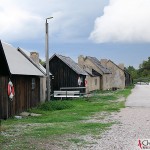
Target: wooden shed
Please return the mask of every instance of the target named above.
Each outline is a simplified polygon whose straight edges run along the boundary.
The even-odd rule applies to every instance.
[[[124,68],[125,80],[125,86],[128,86],[132,84],[133,83],[132,78],[129,72],[125,69]]]
[[[20,51],[9,44],[0,41],[0,118],[2,119],[6,119],[11,116],[16,115],[28,109],[37,105],[40,100],[40,77],[45,76],[43,72],[42,72],[30,61],[23,55],[19,52]],[[12,100],[8,97],[8,83],[11,79],[12,82],[14,87],[15,93],[15,95]]]
[[[70,57],[63,56],[61,55],[55,54],[50,58],[49,63],[50,67],[50,71],[53,75],[52,84],[52,91],[56,90],[60,90],[60,88],[65,87],[80,87],[78,86],[84,87],[85,85],[85,79],[87,74],[84,70],[80,68],[78,64],[73,61]],[[81,81],[81,85],[79,85],[79,78]],[[81,92],[85,92],[85,89],[84,91]]]

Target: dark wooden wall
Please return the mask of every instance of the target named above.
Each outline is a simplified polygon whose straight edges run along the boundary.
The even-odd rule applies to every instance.
[[[0,75],[0,112],[1,116],[0,117],[3,119],[7,119],[7,118],[20,113],[27,110],[28,109],[37,105],[40,101],[40,81],[39,77],[31,76],[21,76],[17,75],[11,76],[11,80],[13,83],[15,90],[15,95],[13,99],[13,101],[10,101],[7,94],[7,87],[9,80],[9,76],[4,76]],[[36,88],[32,89],[32,78],[36,79],[35,80],[35,87]]]
[[[131,75],[127,72],[125,72],[125,86],[128,86],[132,84],[132,80]]]
[[[83,78],[83,82],[82,86],[86,86],[84,85],[84,81],[86,76],[82,75],[78,75],[74,70],[69,67],[61,60],[57,57],[56,56],[51,59],[49,65],[50,63],[50,71],[54,77],[51,82],[52,82],[52,91],[56,90],[60,90],[60,87],[78,87],[78,78],[79,76]]]

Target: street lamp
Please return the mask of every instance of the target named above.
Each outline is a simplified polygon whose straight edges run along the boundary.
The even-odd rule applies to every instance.
[[[48,17],[50,18],[46,18],[46,24],[45,23],[46,27],[45,25],[46,29],[45,40],[45,44],[46,58],[46,76],[47,90],[47,99],[49,102],[50,98],[50,94],[51,90],[50,83],[51,83],[50,79],[51,81],[49,73],[50,72],[49,67],[49,46],[48,41],[49,43],[48,36],[48,21],[47,20],[50,19],[54,18],[52,17]]]

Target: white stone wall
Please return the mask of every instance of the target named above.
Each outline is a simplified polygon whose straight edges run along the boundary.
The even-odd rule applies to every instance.
[[[87,79],[87,83],[86,92],[88,93],[95,90],[99,90],[100,88],[100,77],[92,77],[88,75],[86,78]]]
[[[126,88],[125,87],[125,75],[123,70],[119,68],[114,64],[110,61],[107,63],[107,69],[108,67],[111,71],[112,72],[111,77],[111,83],[110,81],[111,87],[121,88],[120,89]]]

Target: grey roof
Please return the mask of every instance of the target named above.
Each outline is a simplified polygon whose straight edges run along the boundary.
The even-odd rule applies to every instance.
[[[88,73],[90,76],[94,77],[101,76],[101,74],[96,71],[96,70],[88,68],[87,66],[85,69],[84,67],[84,71]]]
[[[40,76],[44,76],[43,72],[42,72],[31,62],[23,55],[19,52],[17,48],[15,48],[11,45],[3,42],[1,42],[3,49],[7,62],[9,69],[11,74],[20,75],[31,75]]]
[[[85,69],[84,67],[84,71],[86,72],[91,76],[95,76],[92,74],[92,70],[90,70],[90,69],[86,67]]]
[[[46,75],[46,70],[39,62],[39,65],[36,64],[30,57],[30,52],[29,52],[22,48],[18,48],[19,51],[30,61],[42,72]],[[53,75],[50,73],[49,71],[49,75]]]
[[[78,64],[73,61],[70,57],[63,56],[61,55],[55,54],[51,57],[50,61],[54,56],[56,56],[60,59],[73,70],[78,74],[85,75],[89,75],[81,68],[80,68]]]
[[[111,72],[108,68],[104,67],[96,57],[87,56],[87,58],[91,60],[104,74],[111,74]]]

